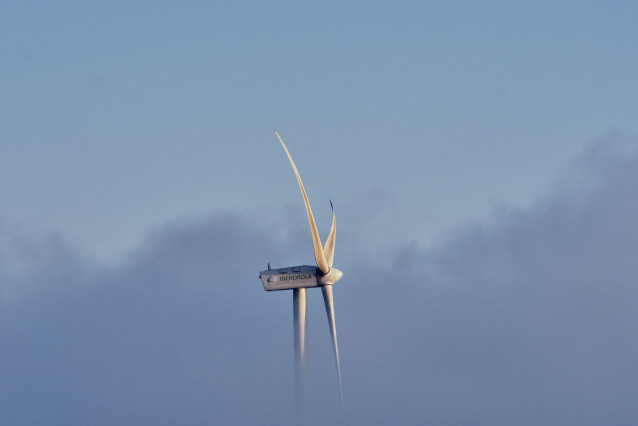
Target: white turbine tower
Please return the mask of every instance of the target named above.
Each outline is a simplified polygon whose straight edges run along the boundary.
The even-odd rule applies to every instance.
[[[269,264],[268,269],[260,272],[260,277],[266,291],[293,289],[293,312],[295,363],[296,403],[298,418],[302,420],[305,416],[306,395],[307,343],[307,305],[306,288],[321,287],[329,324],[338,381],[341,416],[343,422],[343,404],[339,356],[336,331],[332,285],[342,277],[342,272],[333,266],[336,230],[334,208],[332,208],[333,217],[331,229],[325,244],[322,246],[319,235],[305,189],[295,164],[288,150],[280,136],[275,130],[277,137],[281,143],[289,159],[299,184],[307,212],[312,236],[316,266],[306,265],[276,269],[271,269]]]

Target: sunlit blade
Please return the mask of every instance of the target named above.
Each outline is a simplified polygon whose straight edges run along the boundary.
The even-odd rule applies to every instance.
[[[341,379],[340,368],[339,355],[336,331],[336,327],[334,313],[334,305],[333,300],[332,285],[321,286],[328,319],[334,353],[339,391],[339,396],[342,420],[343,418],[343,403]]]
[[[336,224],[335,217],[334,208],[331,201],[330,202],[332,208],[333,218],[331,229],[328,237],[324,246],[324,253],[329,267],[332,268],[333,264],[335,246]]]
[[[275,129],[275,132],[285,151],[290,161],[298,181],[304,200],[309,220],[313,243],[315,257],[318,268],[325,274],[329,273],[330,267],[326,260],[319,235],[307,196],[301,179],[297,169],[293,160],[283,141]]]

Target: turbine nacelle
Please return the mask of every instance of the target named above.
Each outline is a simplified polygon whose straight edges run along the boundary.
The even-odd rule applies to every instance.
[[[343,272],[336,268],[331,268],[328,274],[324,274],[316,267],[308,265],[265,270],[260,272],[259,278],[261,279],[266,291],[287,290],[299,288],[308,288],[325,286],[334,284],[342,277]]]

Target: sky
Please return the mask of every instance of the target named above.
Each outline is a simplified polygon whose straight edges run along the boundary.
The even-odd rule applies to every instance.
[[[638,5],[629,1],[504,2],[271,2],[112,2],[103,5],[67,2],[10,2],[0,4],[0,353],[0,424],[293,424],[292,311],[290,292],[265,293],[257,275],[269,260],[274,267],[313,263],[312,244],[302,199],[294,175],[272,129],[278,129],[300,170],[323,238],[331,221],[328,199],[334,201],[338,226],[335,264],[345,275],[335,287],[335,307],[342,365],[345,424],[622,425],[636,423],[638,303],[638,198],[638,86]],[[334,424],[338,415],[337,391],[326,318],[319,293],[309,292],[312,423]]]

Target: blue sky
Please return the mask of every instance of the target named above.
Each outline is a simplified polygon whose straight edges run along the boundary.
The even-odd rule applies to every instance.
[[[335,291],[338,326],[343,330],[344,394],[356,407],[385,407],[406,424],[424,416],[448,424],[463,424],[463,413],[500,425],[534,410],[526,405],[501,417],[469,404],[466,412],[446,408],[458,386],[476,390],[488,375],[436,378],[426,369],[404,383],[439,402],[424,413],[417,410],[422,401],[398,392],[402,382],[384,377],[403,399],[394,401],[383,390],[361,384],[370,370],[355,366],[357,357],[388,342],[359,342],[367,324],[356,317],[381,309],[370,295],[358,300],[366,276],[373,294],[381,296],[382,276],[407,280],[450,310],[437,315],[409,308],[384,328],[390,336],[414,319],[423,341],[440,335],[425,322],[438,319],[461,343],[432,349],[420,344],[416,355],[408,341],[397,342],[409,365],[420,357],[451,360],[441,372],[472,364],[458,353],[479,348],[466,334],[477,330],[454,300],[467,287],[469,295],[501,293],[471,285],[475,276],[509,289],[508,280],[529,274],[531,265],[551,274],[533,276],[576,294],[586,276],[555,273],[591,263],[603,272],[624,271],[614,283],[619,300],[635,293],[625,281],[637,273],[623,257],[581,253],[582,259],[565,255],[583,244],[621,253],[638,239],[632,217],[616,210],[635,211],[631,199],[638,134],[638,5],[632,1],[447,2],[194,2],[79,3],[4,2],[0,7],[0,253],[5,344],[14,340],[16,373],[1,392],[14,395],[11,387],[33,385],[25,350],[46,351],[43,336],[64,336],[72,347],[92,333],[80,326],[68,338],[63,321],[97,327],[110,337],[83,350],[115,373],[114,357],[133,372],[149,347],[166,345],[180,334],[150,326],[148,345],[136,352],[129,347],[143,332],[143,326],[118,339],[128,320],[137,325],[157,321],[165,308],[194,331],[184,335],[184,352],[155,360],[160,365],[175,365],[176,391],[194,397],[162,418],[188,417],[199,424],[214,415],[201,406],[218,388],[201,377],[233,375],[205,364],[202,353],[217,357],[239,377],[250,356],[234,358],[214,345],[192,343],[210,331],[226,346],[241,332],[267,346],[266,332],[282,347],[249,347],[276,356],[289,357],[289,297],[264,293],[255,275],[269,259],[276,265],[312,262],[310,237],[297,184],[272,129],[280,131],[301,171],[322,235],[327,235],[330,221],[329,199],[334,200],[339,224],[336,259],[345,263],[342,297]],[[521,319],[495,305],[485,324],[512,322],[514,328],[489,335],[488,355],[520,332],[525,351],[543,343],[557,348],[542,367],[563,369],[559,359],[586,344],[549,331],[544,338],[529,330],[536,311]],[[200,299],[211,301],[221,285],[241,288],[230,291],[223,306],[238,304],[231,333],[214,325],[226,307],[208,312]],[[105,424],[131,424],[158,419],[146,416],[176,395],[159,393],[127,418],[106,417]],[[546,302],[552,290],[527,279],[505,294],[521,308],[524,293]],[[105,404],[89,398],[85,419],[116,411],[125,403],[105,390]],[[256,330],[245,321],[251,311],[275,315],[287,328]],[[111,314],[118,298],[127,299],[114,325],[89,317],[90,310]],[[621,330],[636,317],[608,317],[615,304],[608,302],[602,323]],[[277,362],[252,389],[263,390],[288,368]],[[598,406],[600,416],[616,410],[622,420],[637,418],[618,401]],[[247,413],[277,425],[287,420],[284,414],[256,409]],[[60,360],[79,382],[96,368]],[[512,364],[508,373],[542,390],[544,383]],[[215,278],[229,265],[242,273],[240,283]],[[562,264],[540,254],[531,261],[525,254],[550,251],[561,247]],[[152,387],[171,378],[149,372],[138,382]],[[64,390],[64,381],[52,367],[39,370]],[[64,424],[67,405],[81,396],[71,393],[56,413]],[[547,410],[549,420],[571,418],[571,410]],[[435,396],[426,383],[430,378],[450,388]],[[602,327],[600,340],[611,348],[600,359],[618,359]],[[37,406],[45,391],[13,401]],[[324,334],[313,351],[329,355],[329,341]],[[567,305],[565,318],[579,318],[582,306]],[[488,399],[509,391],[504,376]],[[478,264],[485,255],[495,267],[489,274]],[[17,414],[12,423],[36,424],[38,413],[30,420]],[[350,411],[352,423],[374,424],[371,418],[357,417]],[[310,306],[319,323],[324,315],[320,304]],[[436,294],[439,280],[451,283],[450,289]],[[585,408],[594,391],[573,404]],[[574,390],[558,387],[557,401]],[[213,411],[233,417],[220,402]],[[365,367],[379,367],[380,359],[369,359]],[[50,319],[50,330],[33,318]],[[330,389],[331,383],[319,382],[316,389]],[[192,356],[192,364],[171,361]],[[550,401],[535,393],[539,406]],[[271,385],[287,393],[287,383]],[[622,382],[634,389],[634,376]],[[314,333],[327,333],[322,322]],[[210,330],[195,321],[210,321]],[[209,372],[200,377],[196,365]],[[578,330],[569,321],[564,330]]]
[[[336,2],[331,4],[260,3],[112,3],[108,5],[7,3],[2,14],[2,168],[3,221],[39,235],[53,231],[63,232],[72,242],[106,260],[121,259],[121,253],[135,246],[149,228],[177,217],[194,217],[219,208],[253,212],[270,206],[274,188],[291,183],[276,196],[286,196],[294,186],[271,129],[277,127],[300,164],[315,204],[333,198],[338,206],[380,190],[380,202],[395,204],[405,226],[393,231],[426,243],[435,235],[466,220],[484,220],[496,203],[524,206],[550,188],[552,177],[581,153],[586,145],[614,134],[635,137],[638,92],[633,78],[638,67],[634,2],[587,2],[560,3],[465,2],[403,3]]]

